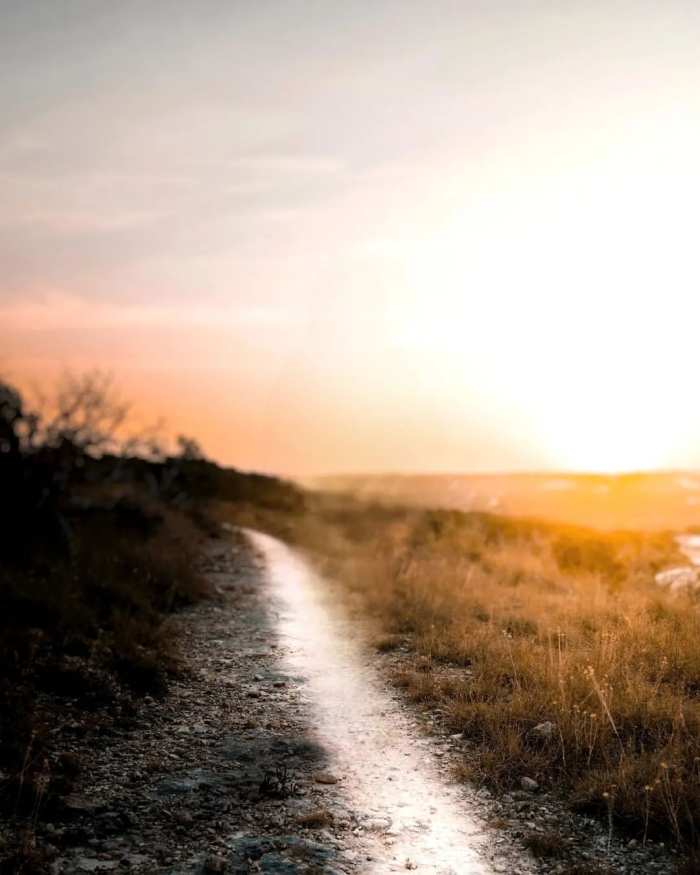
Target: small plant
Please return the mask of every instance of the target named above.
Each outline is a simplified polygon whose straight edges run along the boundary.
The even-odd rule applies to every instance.
[[[374,646],[379,653],[388,653],[397,650],[401,645],[401,640],[400,636],[392,635],[386,635],[377,639]]]
[[[536,832],[532,832],[523,839],[523,844],[535,857],[545,859],[555,858],[563,856],[568,846],[566,841],[558,833],[549,831],[540,833]]]
[[[275,767],[274,771],[265,770],[259,788],[259,794],[261,798],[280,799],[284,799],[297,794],[297,784],[290,777],[286,764],[282,764]]]

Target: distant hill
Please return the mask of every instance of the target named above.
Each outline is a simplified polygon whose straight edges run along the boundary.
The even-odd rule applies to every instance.
[[[304,485],[327,491],[349,493],[366,499],[463,510],[485,510],[516,516],[537,517],[607,529],[631,528],[654,529],[700,527],[700,472],[674,471],[633,473],[619,475],[562,473],[368,475],[341,475],[316,478]]]

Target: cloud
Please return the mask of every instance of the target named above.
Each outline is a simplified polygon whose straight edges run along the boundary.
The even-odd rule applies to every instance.
[[[303,321],[299,314],[281,306],[210,306],[186,301],[178,305],[155,305],[143,302],[125,302],[95,301],[87,303],[83,298],[57,290],[36,289],[29,300],[13,300],[0,307],[0,315],[4,329],[11,334],[28,335],[35,333],[61,331],[69,327],[75,331],[93,331],[147,327],[168,331],[174,327],[196,330],[206,329],[245,328],[255,326],[286,325]]]

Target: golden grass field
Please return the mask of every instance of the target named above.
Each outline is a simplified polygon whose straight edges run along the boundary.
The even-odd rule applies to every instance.
[[[267,527],[307,548],[328,573],[348,587],[366,614],[378,623],[380,650],[407,644],[414,655],[395,679],[417,703],[446,710],[452,732],[463,732],[468,742],[463,777],[502,790],[518,786],[523,776],[562,793],[576,809],[594,813],[643,840],[651,836],[669,838],[687,846],[695,844],[700,815],[700,615],[694,594],[671,594],[655,585],[654,573],[681,560],[671,534],[605,533],[476,513],[395,509],[326,497],[304,517],[285,521],[256,517],[247,522]]]

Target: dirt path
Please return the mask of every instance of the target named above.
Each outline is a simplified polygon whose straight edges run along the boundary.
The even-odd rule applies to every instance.
[[[266,535],[249,533],[251,541],[264,557],[274,603],[281,611],[277,622],[284,660],[293,676],[299,677],[319,741],[328,755],[332,777],[338,780],[340,798],[352,809],[356,823],[371,837],[372,864],[366,871],[393,872],[415,869],[428,873],[485,873],[494,871],[488,860],[495,857],[497,871],[529,871],[526,860],[502,853],[494,854],[492,838],[476,815],[476,807],[464,788],[451,783],[437,751],[391,694],[362,646],[355,639],[357,628],[342,611],[334,609],[323,586],[303,558],[282,543]]]
[[[179,617],[179,633],[188,668],[163,701],[147,699],[115,724],[105,726],[79,717],[61,729],[63,747],[84,765],[78,791],[38,838],[52,846],[52,873],[114,872],[184,875],[208,872],[245,873],[388,873],[414,869],[427,873],[488,873],[566,872],[571,860],[535,860],[517,843],[524,823],[543,834],[554,815],[545,794],[497,802],[451,782],[450,774],[460,755],[460,740],[440,735],[440,728],[408,710],[381,674],[400,654],[381,659],[363,646],[359,629],[327,598],[327,590],[299,555],[272,538],[252,533],[249,545],[222,540],[210,543],[204,569],[219,590],[220,601],[201,605]],[[627,852],[630,866],[620,864],[621,850],[610,851],[604,831],[589,822],[589,849],[580,834],[582,873],[606,872],[591,865],[600,859],[614,865],[607,871],[668,872],[667,859]],[[499,829],[486,829],[484,821],[498,818]]]
[[[275,629],[271,626],[263,575],[249,548],[220,540],[209,545],[203,569],[221,594],[218,603],[204,603],[180,616],[178,629],[187,670],[161,702],[146,698],[135,713],[107,729],[76,719],[74,737],[69,730],[63,745],[82,762],[81,786],[55,824],[49,824],[40,838],[49,840],[58,851],[51,870],[56,873],[123,871],[135,873],[256,872],[281,873],[331,871],[340,854],[337,842],[318,813],[326,808],[327,788],[312,777],[326,767],[325,755],[309,732],[305,706],[281,666]],[[338,812],[337,831],[349,831],[354,824]]]

